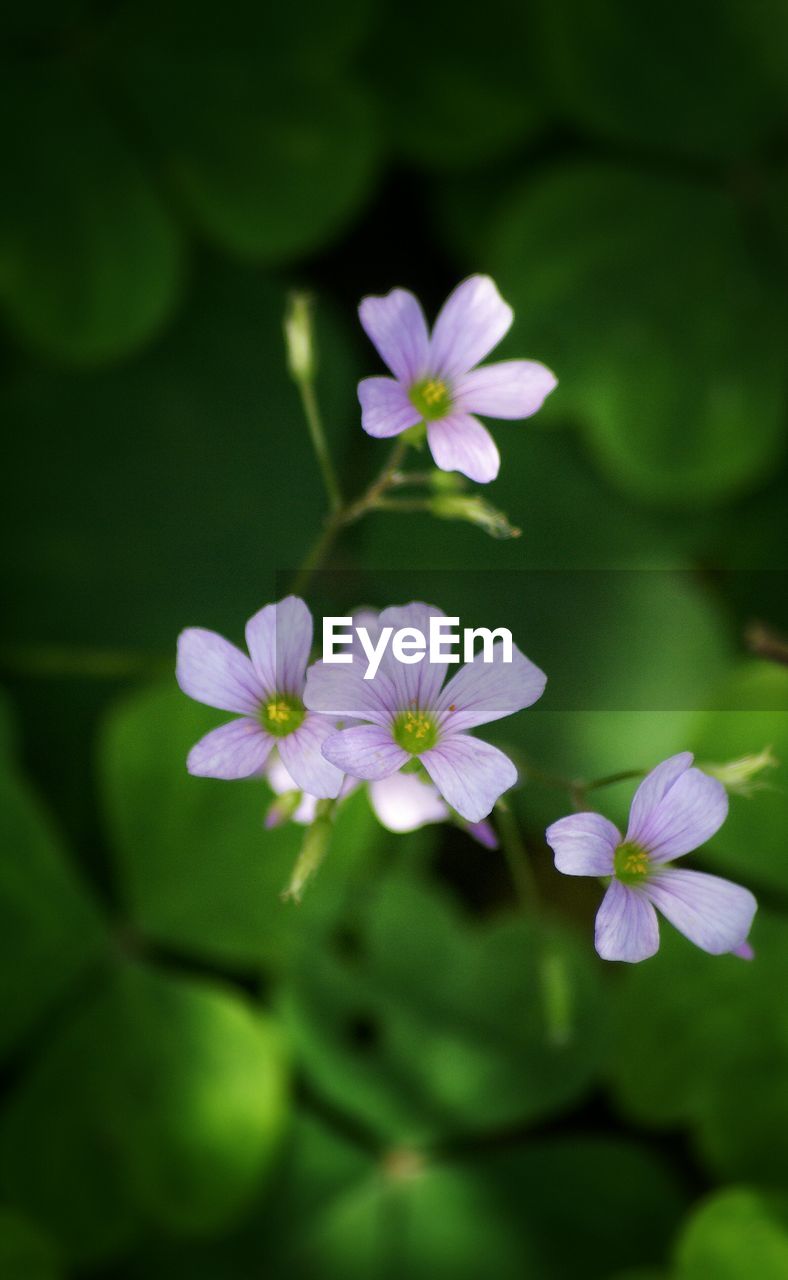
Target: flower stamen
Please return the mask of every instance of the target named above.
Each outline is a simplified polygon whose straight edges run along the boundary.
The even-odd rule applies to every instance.
[[[284,737],[295,731],[301,724],[305,717],[305,709],[301,700],[292,695],[276,693],[267,698],[261,707],[260,718],[263,728],[275,736]]]
[[[649,854],[645,849],[633,842],[624,842],[615,850],[614,861],[614,874],[622,883],[631,885],[639,883],[647,877],[649,865]]]
[[[421,415],[425,421],[435,420],[446,416],[452,407],[452,403],[448,385],[441,379],[432,377],[423,380],[413,385],[409,393],[411,402]]]
[[[427,713],[418,708],[414,710],[408,709],[395,719],[393,727],[393,735],[396,742],[404,749],[414,755],[418,755],[434,746],[438,739],[438,731],[435,722]]]

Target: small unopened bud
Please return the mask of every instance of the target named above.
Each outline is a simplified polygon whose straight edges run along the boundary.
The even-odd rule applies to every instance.
[[[310,294],[295,292],[289,296],[284,319],[284,329],[288,367],[292,377],[297,383],[313,381],[315,375],[316,365],[312,321],[313,303]]]
[[[315,819],[306,830],[303,842],[289,882],[282,894],[283,900],[292,900],[299,904],[306,885],[317,872],[328,850],[333,827],[335,800],[323,800],[318,802]]]
[[[759,774],[764,771],[778,766],[779,762],[769,746],[764,748],[761,752],[747,755],[722,764],[704,764],[700,766],[704,772],[718,780],[732,793],[747,797],[768,784],[756,780]]]
[[[298,808],[303,794],[297,790],[290,790],[280,794],[272,801],[265,815],[264,823],[265,829],[271,829],[282,825],[290,820]]]
[[[495,539],[518,538],[521,534],[521,530],[511,524],[506,515],[493,507],[478,495],[472,494],[441,493],[435,495],[430,501],[430,511],[438,518],[450,520],[461,520],[474,524]]]

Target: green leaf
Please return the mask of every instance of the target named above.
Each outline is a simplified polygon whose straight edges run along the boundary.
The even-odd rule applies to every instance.
[[[502,0],[490,0],[483,22],[475,24],[472,41],[464,23],[458,20],[456,6],[445,0],[426,6],[415,0],[404,0],[382,10],[371,67],[375,86],[382,100],[382,115],[392,140],[403,155],[434,172],[483,163],[531,138],[542,124],[543,118],[527,12]]]
[[[373,871],[372,842],[384,838],[362,793],[342,804],[325,864],[299,907],[281,900],[306,829],[291,823],[265,831],[262,820],[272,797],[267,785],[259,779],[232,783],[192,777],[186,771],[186,757],[191,746],[222,717],[192,702],[175,686],[145,692],[122,702],[108,722],[99,759],[107,802],[107,815],[125,898],[133,924],[147,936],[220,963],[285,965],[290,952],[315,926],[316,920],[335,909],[335,899],[348,879]]]
[[[687,155],[726,159],[758,150],[775,132],[788,95],[784,63],[776,53],[788,35],[785,7],[777,0],[766,0],[755,6],[740,5],[734,0],[697,0],[690,6],[670,0],[652,11],[622,0],[600,0],[590,7],[581,0],[552,0],[540,6],[548,76],[559,107],[584,129],[615,141]]]
[[[245,15],[228,10],[224,19],[210,3],[196,7],[185,0],[171,7],[163,28],[158,5],[144,5],[121,15],[108,52],[115,91],[158,153],[177,200],[203,234],[235,254],[265,262],[284,262],[318,249],[338,235],[370,193],[377,170],[377,138],[370,101],[348,70],[340,77],[325,73],[325,49],[322,68],[312,70],[316,58],[292,45],[310,25],[307,14],[277,22],[279,33],[259,6],[249,6]],[[323,16],[320,29],[332,29]]]
[[[38,1227],[13,1210],[0,1206],[0,1273],[4,1280],[60,1280],[63,1274],[56,1252],[51,1242]]]
[[[785,1144],[773,1140],[788,1124],[784,1079],[788,1061],[788,1023],[783,996],[788,975],[784,942],[785,921],[760,909],[751,935],[756,957],[750,964],[732,956],[712,957],[698,950],[663,922],[659,956],[624,973],[616,998],[610,1069],[617,1097],[625,1112],[637,1122],[657,1127],[687,1124],[708,1166],[724,1176],[778,1184],[788,1177]]]
[[[737,669],[720,689],[718,704],[722,709],[707,712],[699,720],[692,742],[699,763],[724,763],[771,747],[780,767],[764,772],[757,780],[760,787],[749,796],[731,795],[728,820],[707,847],[709,856],[720,869],[740,877],[753,887],[758,884],[784,891],[788,890],[788,861],[785,854],[785,833],[788,826],[788,793],[786,786],[788,759],[788,670],[775,664],[751,662]]]
[[[29,788],[8,767],[0,770],[0,885],[0,1005],[4,1011],[0,1027],[0,1058],[5,1057],[46,1017],[103,954],[107,942],[98,909],[68,861],[46,814]]]
[[[785,1197],[770,1196],[743,1187],[721,1190],[703,1202],[685,1226],[677,1246],[675,1280],[749,1280],[757,1276],[759,1280],[782,1280],[788,1272],[788,1201]]]
[[[342,1187],[334,1200],[312,1214],[302,1249],[307,1274],[364,1276],[387,1274],[384,1263],[402,1275],[478,1277],[483,1275],[568,1278],[583,1274],[591,1280],[603,1280],[611,1265],[659,1257],[674,1233],[681,1211],[681,1197],[672,1177],[658,1161],[636,1145],[602,1139],[578,1137],[534,1142],[527,1146],[433,1161],[405,1148],[390,1152],[353,1189]]]
[[[690,507],[718,502],[748,488],[767,475],[784,446],[784,376],[774,329],[780,325],[775,302],[751,263],[735,207],[727,197],[704,185],[611,166],[580,163],[560,169],[512,194],[489,230],[487,258],[502,290],[520,316],[518,346],[556,370],[560,386],[548,402],[544,420],[568,414],[576,419],[597,461],[611,480],[640,500]]]
[[[21,69],[4,68],[0,81],[0,136],[4,158],[5,194],[0,213],[0,305],[13,332],[60,360],[82,364],[112,359],[139,347],[170,317],[180,293],[181,253],[177,233],[136,159],[84,83],[71,70],[30,61]]]
[[[121,970],[56,1039],[11,1100],[0,1126],[3,1184],[7,1197],[43,1221],[74,1257],[85,1259],[109,1255],[126,1244],[138,1214],[170,1231],[191,1234],[215,1231],[239,1214],[255,1192],[278,1149],[287,1109],[282,1044],[276,1029],[245,1002],[215,984],[181,979],[131,965]]]
[[[304,1071],[322,1095],[356,1116],[389,1141],[414,1142],[483,1130],[514,1121],[532,1121],[559,1112],[584,1093],[593,1078],[603,1033],[595,967],[570,936],[556,927],[538,927],[522,919],[505,919],[482,926],[467,924],[439,893],[404,878],[378,879],[375,886],[344,921],[304,948],[283,997],[284,1010]],[[560,1018],[552,999],[557,979],[561,984]]]
[[[142,1243],[130,1272],[147,1280],[162,1280],[178,1271],[195,1280],[243,1280],[263,1274],[292,1277],[377,1276],[517,1276],[535,1280],[567,1280],[581,1273],[590,1280],[607,1280],[610,1266],[663,1256],[679,1219],[683,1199],[669,1170],[645,1149],[627,1142],[589,1137],[563,1137],[433,1159],[414,1149],[400,1147],[377,1153],[358,1146],[310,1115],[299,1116],[267,1195],[241,1226],[221,1239],[192,1244],[157,1240]]]

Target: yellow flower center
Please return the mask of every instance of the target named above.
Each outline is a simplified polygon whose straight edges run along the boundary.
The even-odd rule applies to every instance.
[[[649,856],[647,851],[633,842],[624,842],[615,850],[614,861],[614,871],[616,878],[625,884],[637,884],[647,877],[649,866]]]
[[[426,713],[417,707],[401,713],[394,722],[393,729],[393,736],[398,745],[410,753],[416,755],[428,750],[435,745],[438,739],[438,731],[434,720]]]
[[[263,729],[277,737],[284,737],[295,731],[302,724],[306,713],[302,701],[293,695],[276,693],[268,697],[261,707],[260,718]]]
[[[435,420],[445,416],[450,411],[452,404],[450,392],[446,383],[441,379],[432,377],[414,384],[410,390],[410,401],[422,416],[425,421]]]

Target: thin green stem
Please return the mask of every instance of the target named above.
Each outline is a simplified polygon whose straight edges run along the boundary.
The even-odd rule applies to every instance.
[[[537,885],[515,816],[507,803],[500,799],[496,804],[495,809],[501,845],[516,892],[523,908],[530,913],[537,909],[539,895]]]
[[[297,384],[306,421],[312,443],[320,468],[329,502],[330,512],[335,513],[342,508],[342,496],[336,472],[334,468],[324,430],[313,381],[308,378],[298,378]]]
[[[644,777],[647,771],[644,769],[628,769],[580,784],[579,784],[585,792],[595,790],[616,784],[620,782]]]

